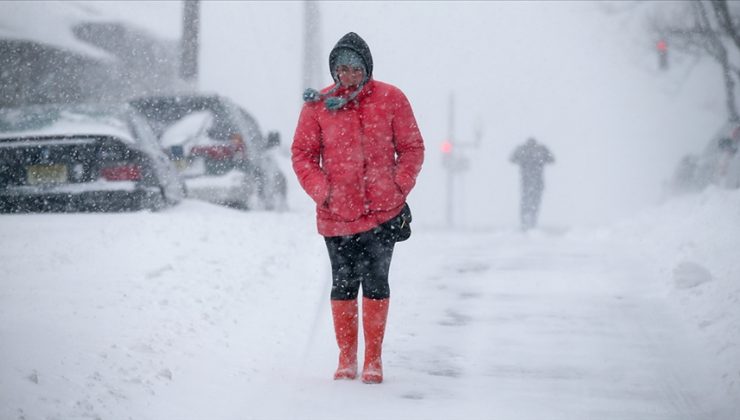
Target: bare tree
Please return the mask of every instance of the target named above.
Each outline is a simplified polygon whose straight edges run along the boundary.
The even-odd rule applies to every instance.
[[[710,14],[710,3],[700,0],[696,0],[681,4],[681,8],[672,16],[663,16],[653,19],[651,25],[653,29],[659,36],[668,40],[673,49],[695,56],[708,56],[715,60],[721,67],[725,91],[725,98],[728,120],[732,122],[740,122],[740,114],[738,110],[736,99],[736,84],[740,77],[740,67],[732,63],[730,57],[730,48],[737,48],[740,52],[740,38],[738,38],[737,27],[725,0],[711,0],[711,9],[716,13]]]
[[[717,24],[711,20],[704,2],[700,1],[692,2],[693,9],[697,17],[698,26],[704,34],[704,48],[721,66],[725,87],[728,118],[731,122],[736,122],[740,121],[740,114],[738,114],[737,106],[735,98],[735,80],[733,76],[727,47],[723,42],[720,31]]]
[[[711,3],[718,21],[719,25],[722,29],[730,38],[734,43],[736,47],[740,50],[740,34],[737,25],[730,12],[727,0],[711,0]]]

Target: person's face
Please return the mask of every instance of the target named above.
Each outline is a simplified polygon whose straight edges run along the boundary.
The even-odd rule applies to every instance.
[[[349,87],[354,87],[359,85],[363,81],[364,77],[364,69],[361,67],[356,67],[345,65],[339,65],[337,68],[337,75],[342,86]]]

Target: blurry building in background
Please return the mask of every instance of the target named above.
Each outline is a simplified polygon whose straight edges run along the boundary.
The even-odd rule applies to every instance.
[[[115,101],[146,94],[186,90],[187,85],[179,75],[180,48],[177,40],[162,39],[128,23],[108,21],[91,12],[88,20],[79,10],[65,10],[62,2],[36,25],[29,21],[20,5],[4,6],[11,9],[0,14],[0,107],[39,103],[98,100]]]

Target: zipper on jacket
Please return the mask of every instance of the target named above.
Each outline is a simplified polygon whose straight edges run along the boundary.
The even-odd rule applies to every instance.
[[[366,186],[368,181],[367,176],[367,157],[365,151],[365,143],[366,137],[364,129],[362,114],[358,108],[356,111],[359,124],[360,142],[360,148],[363,161],[363,170],[361,182],[361,188],[363,196],[363,214],[369,214],[370,204],[371,204],[367,198],[367,190]]]

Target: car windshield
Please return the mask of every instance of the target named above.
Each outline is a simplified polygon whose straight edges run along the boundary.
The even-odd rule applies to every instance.
[[[185,116],[181,119],[166,127],[160,138],[161,146],[168,147],[179,145],[196,141],[200,138],[207,136],[213,125],[214,115],[208,111],[197,111]]]
[[[133,142],[135,138],[127,121],[123,109],[113,107],[86,105],[39,105],[30,107],[0,109],[0,137],[63,135],[99,134],[116,136],[124,140]]]
[[[172,126],[184,118],[194,113],[201,115],[209,112],[212,116],[212,121],[205,136],[215,140],[229,140],[232,135],[240,132],[239,127],[229,118],[226,110],[222,104],[215,99],[207,98],[191,98],[169,97],[167,98],[149,98],[134,102],[134,106],[148,119],[156,135],[161,139],[163,135]]]

